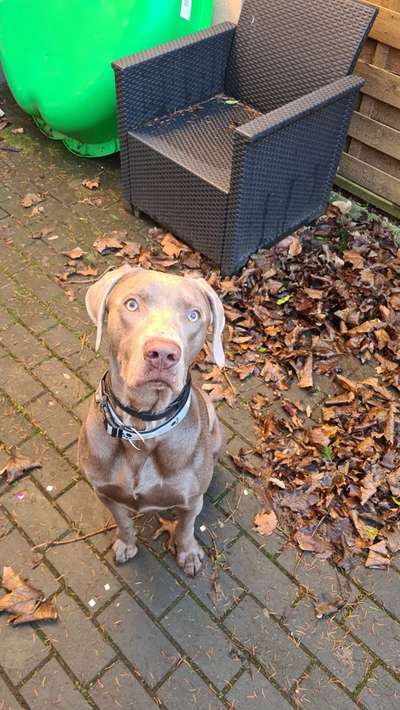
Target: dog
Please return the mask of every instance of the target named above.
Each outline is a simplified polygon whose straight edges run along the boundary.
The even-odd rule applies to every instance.
[[[109,366],[91,403],[79,437],[78,461],[81,469],[91,482],[99,498],[111,512],[118,527],[113,549],[116,563],[124,563],[137,554],[137,539],[131,513],[176,509],[177,524],[175,538],[177,563],[187,575],[194,576],[201,567],[204,553],[194,536],[195,521],[203,506],[203,497],[211,481],[214,467],[223,446],[223,433],[210,398],[190,382],[191,367],[205,343],[210,325],[213,330],[211,349],[215,363],[222,368],[225,362],[222,335],[225,323],[223,307],[218,296],[205,280],[145,270],[127,264],[105,274],[87,290],[86,301],[88,314],[97,327],[96,351],[100,345],[106,313],[109,342]]]

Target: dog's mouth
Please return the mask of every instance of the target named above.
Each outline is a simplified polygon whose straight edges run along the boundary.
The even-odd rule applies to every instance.
[[[144,376],[137,384],[137,386],[146,386],[158,390],[170,389],[173,391],[175,391],[177,387],[176,375],[170,375],[158,373],[157,374]]]

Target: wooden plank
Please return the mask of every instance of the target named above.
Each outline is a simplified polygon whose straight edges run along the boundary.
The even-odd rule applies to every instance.
[[[397,219],[400,219],[400,207],[396,205],[392,202],[374,193],[355,182],[341,175],[336,175],[335,184],[340,188],[354,195],[367,203],[376,207],[380,210]]]
[[[400,12],[400,0],[379,0],[379,5],[393,10],[399,12]],[[378,5],[378,2],[375,4]]]
[[[343,152],[338,173],[344,176],[363,186],[372,192],[382,196],[396,205],[400,205],[400,179],[395,178],[380,170],[371,166],[355,157]]]
[[[363,93],[373,97],[400,109],[400,75],[396,75],[383,69],[359,60],[357,63],[355,73],[365,79],[366,83],[362,89]]]
[[[349,131],[349,135],[353,138],[394,158],[400,161],[400,131],[384,125],[358,112],[354,112]]]
[[[395,48],[400,49],[400,12],[396,12],[393,10],[381,6],[372,28],[370,32],[369,36],[385,44]],[[378,3],[371,0],[363,0],[363,2],[380,7]]]

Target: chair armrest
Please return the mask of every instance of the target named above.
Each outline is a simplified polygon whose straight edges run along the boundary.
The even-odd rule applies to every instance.
[[[223,268],[224,273],[231,273],[244,263],[248,256],[262,246],[270,245],[320,215],[325,209],[343,148],[358,91],[363,83],[359,78],[348,76],[332,83],[267,114],[262,115],[235,129],[229,204],[227,221],[228,231]]]
[[[236,25],[227,22],[136,54],[131,55],[112,63],[115,74],[117,91],[118,112],[123,125],[119,127],[126,131],[132,129],[153,118],[163,116],[204,100],[224,91],[225,72]]]
[[[363,85],[365,80],[353,75],[345,77],[312,92],[308,94],[266,114],[264,114],[238,127],[235,132],[245,140],[250,142],[261,139],[287,126],[291,123],[298,121],[313,112],[321,110],[330,103],[338,100],[350,92],[358,91]]]

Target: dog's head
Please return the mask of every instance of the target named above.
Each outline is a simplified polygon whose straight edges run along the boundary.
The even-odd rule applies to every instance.
[[[185,383],[188,369],[205,343],[209,326],[213,327],[212,348],[213,356],[217,365],[223,367],[225,361],[222,343],[222,334],[225,322],[222,304],[216,293],[204,279],[186,278],[124,265],[116,270],[108,272],[87,290],[86,305],[89,315],[97,327],[96,350],[100,344],[105,316],[108,312],[108,332],[112,357],[122,379],[129,388],[148,387],[158,390],[168,388],[174,393],[181,391]]]

